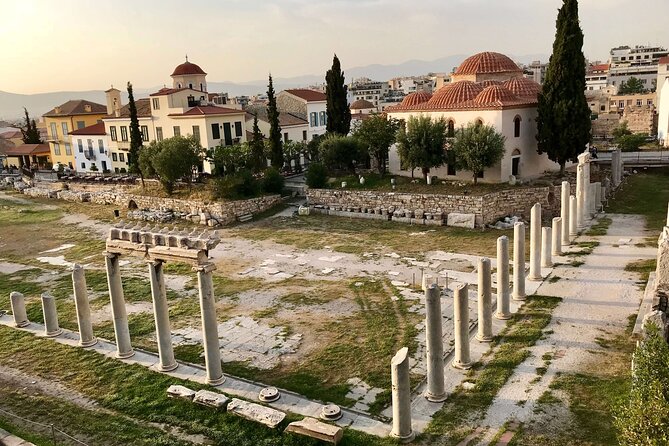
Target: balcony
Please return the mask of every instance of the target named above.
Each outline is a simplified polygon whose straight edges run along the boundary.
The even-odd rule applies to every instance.
[[[90,149],[86,149],[85,151],[84,149],[84,157],[88,160],[95,160],[96,158],[96,154],[94,150]]]

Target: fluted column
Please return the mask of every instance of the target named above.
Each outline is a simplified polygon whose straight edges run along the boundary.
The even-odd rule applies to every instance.
[[[105,252],[105,260],[107,273],[107,277],[110,299],[112,316],[117,347],[117,352],[116,356],[119,358],[127,358],[133,356],[134,354],[131,344],[128,322],[119,264],[119,255]]]
[[[455,351],[455,357],[452,363],[453,367],[461,369],[469,369],[472,365],[470,354],[469,335],[469,313],[468,284],[459,284],[454,291],[454,329]]]
[[[477,302],[478,312],[478,328],[476,338],[481,342],[491,342],[493,338],[492,329],[492,311],[491,288],[491,268],[490,259],[486,258],[480,258],[478,262],[478,298]]]
[[[446,394],[444,384],[444,359],[442,318],[441,301],[441,293],[439,288],[436,284],[432,283],[427,286],[425,293],[426,307],[426,345],[427,367],[427,389],[425,396],[430,402],[443,402],[446,398]]]
[[[93,332],[85,275],[84,267],[76,263],[73,267],[72,276],[75,304],[80,337],[79,345],[83,347],[88,347],[96,344],[97,340]]]
[[[542,244],[541,267],[546,268],[552,267],[552,249],[551,245],[552,241],[552,229],[549,227],[542,227]]]
[[[213,385],[221,385],[225,380],[222,370],[218,332],[218,324],[215,306],[215,298],[213,290],[213,284],[212,273],[215,268],[214,264],[208,264],[196,267],[198,278],[203,338],[206,370],[207,374],[207,383]]]
[[[551,252],[552,256],[560,256],[562,253],[562,245],[561,241],[563,221],[561,217],[554,217],[552,220],[552,235]]]
[[[392,423],[391,437],[397,438],[402,443],[407,443],[413,440],[415,435],[412,429],[411,400],[410,374],[408,352],[408,348],[404,347],[397,352],[391,361],[391,385],[392,407],[393,418]]]
[[[570,214],[570,183],[567,181],[563,181],[561,188],[561,216],[562,220],[561,231],[561,245],[570,245],[570,237],[569,233],[570,223],[570,219],[575,217]]]
[[[522,301],[526,299],[525,284],[525,224],[521,222],[516,222],[514,226],[513,275],[513,300]]]
[[[541,226],[542,220],[541,205],[537,203],[531,208],[530,231],[530,265],[529,280],[536,281],[542,280],[541,265],[541,255],[542,251],[541,242],[541,235],[542,231]]]
[[[509,242],[507,236],[502,236],[497,239],[497,301],[495,317],[501,320],[511,319],[510,306],[509,273]]]
[[[577,218],[573,218],[573,216],[576,216],[578,212],[578,205],[576,197],[571,194],[569,198],[570,214],[571,214],[569,224],[569,234],[570,238],[578,235],[578,225]]]
[[[158,368],[162,371],[170,371],[175,369],[179,366],[175,359],[172,344],[171,331],[163,270],[163,261],[150,261],[148,263],[151,286],[156,331],[159,357],[160,362]]]

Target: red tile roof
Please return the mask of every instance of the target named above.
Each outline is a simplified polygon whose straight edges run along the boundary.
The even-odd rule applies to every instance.
[[[483,90],[483,86],[481,84],[470,81],[460,81],[458,82],[450,83],[439,89],[425,105],[426,108],[444,108],[456,104],[472,100]]]
[[[661,57],[658,62],[660,64],[669,64],[669,56],[663,56],[665,57]]]
[[[43,154],[49,154],[50,152],[48,144],[23,144],[16,147],[6,149],[5,151],[6,155],[11,156],[38,155]]]
[[[282,128],[284,127],[304,125],[308,125],[308,121],[288,112],[279,112],[279,123]]]
[[[315,90],[307,89],[289,89],[284,91],[300,98],[308,102],[326,101],[327,97],[323,92]]]
[[[245,114],[245,111],[241,110],[222,107],[216,106],[208,105],[206,106],[198,106],[194,107],[183,113],[179,114],[173,114],[167,115],[172,117],[179,116],[197,116],[214,115],[237,114]]]
[[[536,99],[538,94],[541,90],[541,85],[528,78],[520,77],[518,78],[514,78],[507,81],[502,84],[502,85],[514,94],[519,97],[528,97]]]
[[[78,115],[101,114],[106,114],[107,110],[107,106],[85,100],[71,100],[51,110],[43,115],[45,117],[54,117]]]
[[[103,122],[100,122],[68,133],[71,135],[106,135],[105,126]]]
[[[148,117],[152,117],[151,111],[150,98],[143,98],[135,100],[135,104],[137,111],[138,118]],[[129,104],[125,104],[120,110],[119,118],[129,118],[130,116]],[[106,119],[112,119],[117,118],[115,115],[108,115],[103,118]]]
[[[608,71],[609,69],[609,64],[598,64],[596,65],[592,65],[588,67],[588,71],[590,72],[595,71]]]
[[[163,87],[165,88],[162,88],[156,92],[149,95],[149,96],[153,97],[154,96],[160,96],[167,95],[178,92],[184,90],[188,89],[186,88],[169,88]]]
[[[364,109],[377,108],[372,103],[364,99],[359,99],[350,104],[349,108],[352,110],[359,110]]]
[[[503,54],[494,52],[482,52],[469,57],[463,61],[455,72],[454,75],[468,75],[492,73],[518,72],[522,71],[515,62],[514,62],[507,56]]]
[[[0,138],[5,139],[11,139],[22,138],[22,133],[19,129],[15,131],[11,130],[0,134]]]
[[[196,64],[190,62],[186,61],[175,68],[171,76],[184,75],[205,75],[207,74]]]

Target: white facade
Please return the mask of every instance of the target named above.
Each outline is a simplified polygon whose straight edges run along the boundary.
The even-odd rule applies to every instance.
[[[308,140],[310,141],[315,135],[322,135],[326,133],[327,114],[326,111],[326,101],[311,101],[306,104],[308,123]]]
[[[658,140],[663,147],[669,147],[669,78],[666,78],[661,88],[662,92],[659,104],[658,123]]]
[[[619,88],[622,83],[628,81],[632,77],[638,78],[647,90],[654,90],[657,86],[657,82],[658,64],[660,59],[669,55],[669,53],[664,47],[656,47],[636,46],[632,48],[627,46],[613,48],[610,52],[610,66],[608,78],[608,84]]]
[[[71,141],[71,145],[75,158],[75,171],[82,173],[98,172],[100,173],[113,171],[113,166],[111,156],[109,136],[96,134],[89,135],[81,134],[70,135]]]
[[[658,66],[657,79],[656,83],[657,87],[657,104],[661,103],[660,102],[662,89],[663,89],[664,82],[669,76],[669,57],[664,57],[660,59]]]

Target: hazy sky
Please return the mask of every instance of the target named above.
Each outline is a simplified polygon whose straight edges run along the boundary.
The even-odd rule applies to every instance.
[[[268,1],[246,0],[97,0],[0,0],[0,90],[18,93],[33,93],[62,90],[106,89],[110,84],[123,85],[129,80],[137,87],[149,87],[171,82],[169,76],[176,65],[182,62],[186,53],[208,73],[208,81],[249,81],[265,78],[270,70],[276,78],[325,72],[335,51],[346,68],[376,63],[385,64],[398,63],[411,59],[431,60],[454,54],[468,54],[488,50],[517,55],[551,53],[557,11],[563,0],[286,0]],[[606,59],[610,48],[619,45],[652,44],[669,45],[669,0],[580,0],[580,17],[585,36],[584,53],[590,59]]]

